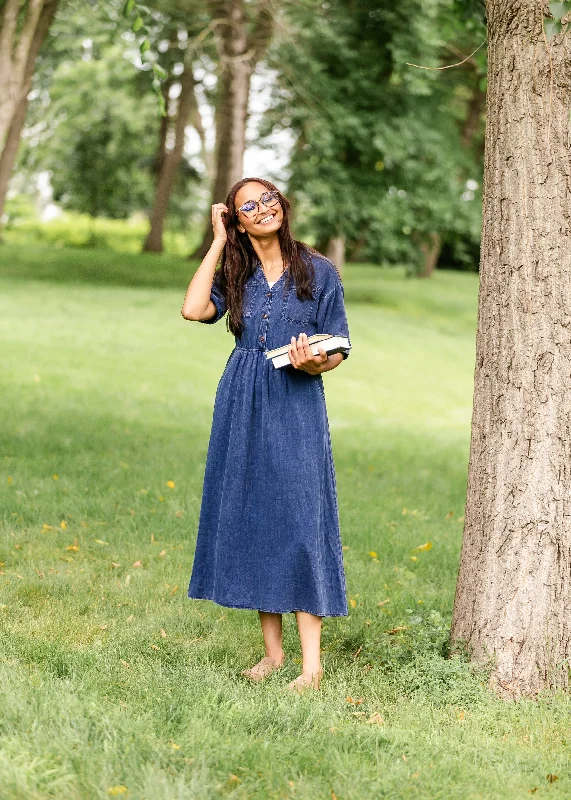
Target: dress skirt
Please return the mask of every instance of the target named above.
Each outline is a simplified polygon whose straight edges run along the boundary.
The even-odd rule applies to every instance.
[[[197,541],[188,597],[212,600],[223,606],[279,613],[303,611],[322,617],[346,616],[348,612],[340,535],[335,473],[322,377],[289,367],[276,370],[259,345],[251,347],[236,346],[229,357],[217,389],[205,470]]]

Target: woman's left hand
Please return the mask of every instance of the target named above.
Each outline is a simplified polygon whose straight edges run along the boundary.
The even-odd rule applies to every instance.
[[[310,374],[314,375],[319,374],[324,371],[323,366],[328,362],[328,354],[320,347],[318,355],[314,355],[311,350],[306,333],[301,333],[297,341],[293,335],[289,349],[289,356],[291,364],[294,368],[303,370]]]

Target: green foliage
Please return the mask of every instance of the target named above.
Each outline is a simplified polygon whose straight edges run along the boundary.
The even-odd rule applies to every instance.
[[[96,218],[74,212],[66,212],[62,216],[47,222],[37,221],[35,210],[26,196],[21,195],[8,202],[6,211],[8,220],[3,230],[3,239],[10,244],[26,245],[35,244],[48,244],[58,250],[63,247],[90,248],[114,251],[118,253],[139,253],[148,231],[149,225],[148,220],[140,216],[126,220]],[[200,230],[178,230],[172,227],[164,233],[164,244],[166,253],[182,256],[198,244],[200,237]],[[57,260],[57,251],[53,254]]]
[[[150,168],[154,157],[157,120],[155,105],[151,95],[138,97],[129,78],[129,65],[121,56],[120,48],[107,51],[105,58],[64,63],[56,70],[51,83],[49,103],[44,120],[44,130],[35,146],[29,146],[23,160],[23,165],[28,171],[49,168],[55,201],[64,207],[87,213],[94,217],[127,218],[132,212],[149,206],[153,190]]]
[[[481,156],[476,152],[480,142],[465,148],[461,142],[461,130],[473,93],[480,90],[469,72],[448,70],[443,73],[410,67],[406,62],[428,65],[437,63],[448,39],[464,47],[473,42],[463,34],[459,20],[450,17],[450,4],[439,0],[384,3],[373,8],[365,1],[332,0],[326,3],[296,6],[290,11],[296,34],[281,39],[272,62],[280,77],[280,90],[267,121],[266,132],[277,126],[293,130],[297,140],[290,166],[290,188],[299,202],[302,236],[312,232],[319,243],[334,235],[344,234],[353,257],[391,262],[418,261],[418,245],[430,232],[478,240],[480,224],[479,195],[465,190],[467,180],[481,186]]]
[[[545,34],[548,41],[563,31],[563,26],[562,19],[570,13],[571,9],[571,4],[570,0],[553,0],[549,3],[545,13],[550,13],[551,17],[543,16],[543,25]]]
[[[159,112],[160,116],[166,116],[166,107],[165,100],[160,83],[168,76],[166,70],[155,60],[151,60],[151,43],[149,39],[149,29],[144,25],[143,16],[147,15],[151,16],[150,10],[146,7],[136,2],[136,0],[126,0],[123,7],[123,15],[128,19],[133,17],[133,12],[135,12],[131,27],[133,32],[138,35],[138,39],[140,58],[143,63],[150,63],[153,75],[152,86],[156,94]]]

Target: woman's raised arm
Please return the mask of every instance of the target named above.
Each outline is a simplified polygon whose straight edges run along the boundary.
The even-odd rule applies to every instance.
[[[224,203],[219,203],[212,206],[212,221],[214,233],[214,239],[212,244],[193,277],[188,287],[181,311],[182,316],[187,320],[200,321],[212,318],[218,312],[211,298],[211,292],[213,279],[217,264],[226,242],[226,229],[221,215],[229,211]]]

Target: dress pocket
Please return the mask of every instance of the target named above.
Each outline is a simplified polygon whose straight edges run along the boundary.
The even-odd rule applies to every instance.
[[[297,296],[296,291],[293,285],[288,292],[284,300],[282,312],[282,320],[299,324],[305,324],[315,320],[319,291],[319,287],[313,288],[313,299],[301,301]]]
[[[244,290],[242,305],[244,317],[251,317],[252,314],[257,292],[259,285],[259,281],[251,281],[246,283]]]

